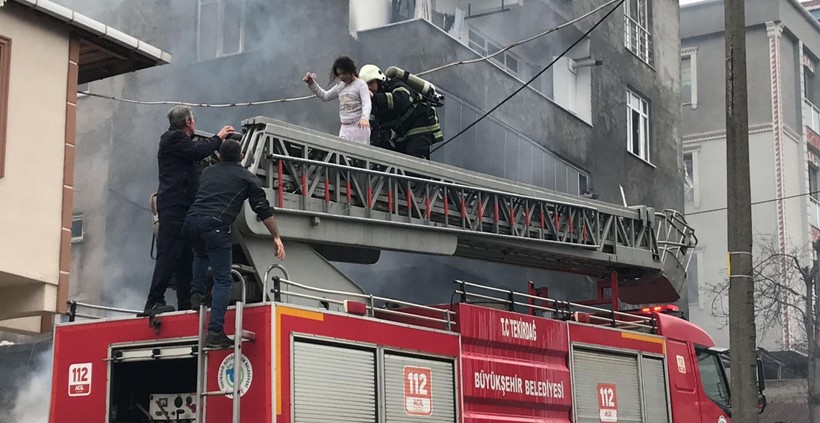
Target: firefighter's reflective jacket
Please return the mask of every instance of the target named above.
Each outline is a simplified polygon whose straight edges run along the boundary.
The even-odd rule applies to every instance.
[[[374,136],[374,144],[387,144],[385,138],[389,138],[389,144],[394,147],[398,144],[415,135],[431,133],[434,138],[434,142],[440,142],[443,138],[435,108],[426,101],[423,96],[398,79],[389,79],[384,82],[381,90],[373,95],[372,102],[373,106],[371,118]]]

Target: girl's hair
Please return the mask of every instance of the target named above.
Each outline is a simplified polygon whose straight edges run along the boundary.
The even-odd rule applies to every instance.
[[[337,79],[337,69],[341,70],[344,72],[352,74],[356,77],[358,77],[358,72],[354,62],[350,57],[346,56],[342,56],[335,59],[332,66],[330,74],[330,81],[331,83]]]

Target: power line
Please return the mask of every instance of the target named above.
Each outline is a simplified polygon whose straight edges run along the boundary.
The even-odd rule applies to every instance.
[[[820,193],[820,191],[814,191],[812,192],[804,193],[781,197],[753,202],[752,201],[751,205],[756,205],[769,203],[773,202],[806,196]],[[705,210],[689,213],[685,213],[686,217],[694,215],[710,213],[720,211],[727,210],[728,207],[720,207],[722,208],[717,208]]]
[[[146,101],[99,94],[86,91],[78,91],[79,94],[111,100],[134,104],[147,105],[180,105],[192,107],[211,108],[223,108],[245,106],[252,106],[301,101],[315,98],[315,95],[310,95],[298,97],[267,100],[226,103],[204,103],[177,101],[172,100]],[[510,44],[492,54],[475,59],[458,61],[453,62],[428,70],[416,73],[415,74],[419,76],[425,75],[452,67],[486,61],[510,49],[529,42],[564,28],[585,19],[612,4],[618,2],[622,3],[626,0],[611,0],[598,7],[580,16],[562,24],[525,39]]]
[[[307,96],[291,98],[287,98],[272,100],[242,102],[213,104],[214,103],[200,103],[177,101],[170,101],[166,100],[160,101],[144,101],[124,98],[93,93],[86,91],[78,91],[78,93],[90,96],[134,104],[147,105],[180,105],[193,107],[224,108],[242,106],[251,106],[300,101],[315,98],[312,94]]]
[[[440,149],[474,126],[508,101],[514,96],[527,87],[555,64],[560,59],[566,55],[569,51],[581,42],[595,29],[611,15],[616,10],[626,1],[624,0],[619,0],[617,4],[580,37],[547,65],[546,67],[537,73],[524,84],[491,109],[483,114],[482,116],[460,131],[454,136],[438,145],[438,146],[430,151],[431,154]]]

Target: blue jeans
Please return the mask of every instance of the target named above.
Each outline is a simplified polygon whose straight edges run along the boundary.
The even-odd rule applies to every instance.
[[[208,326],[208,331],[218,333],[223,332],[224,318],[230,299],[232,284],[231,270],[232,262],[232,249],[229,226],[215,217],[208,216],[188,215],[185,220],[183,230],[185,234],[191,241],[194,250],[191,293],[205,296],[207,273],[209,264],[213,272],[213,283],[210,320]]]

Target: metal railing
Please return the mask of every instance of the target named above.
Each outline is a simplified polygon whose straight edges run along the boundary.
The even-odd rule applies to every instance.
[[[674,257],[678,265],[687,269],[695,247],[698,241],[693,228],[689,226],[686,222],[683,214],[677,211],[667,209],[662,212],[656,213],[658,223],[657,228],[657,239],[662,252],[661,261],[666,264],[668,257]]]
[[[68,322],[74,322],[77,317],[91,319],[102,319],[107,317],[105,316],[101,316],[76,312],[78,308],[84,309],[104,311],[125,314],[139,315],[141,311],[122,308],[112,307],[79,302],[72,300],[67,302],[68,310],[64,313],[68,318]]]
[[[327,297],[327,294],[361,300],[366,309],[365,315],[369,317],[378,317],[377,314],[401,316],[416,320],[442,324],[445,330],[451,330],[456,323],[452,320],[456,313],[450,310],[428,306],[381,296],[320,288],[298,283],[287,279],[288,273],[282,265],[273,265],[265,273],[263,285],[264,292],[263,300],[266,304],[272,296],[274,302],[283,302],[282,297],[287,296],[311,300],[315,300],[329,309],[329,304],[335,304],[344,308],[347,300],[343,300]],[[433,317],[389,307],[400,306],[409,307],[413,309],[426,311],[442,317]],[[277,276],[270,278],[271,271],[277,268],[284,272],[285,278]],[[296,288],[309,292],[305,293],[287,290],[283,290],[283,286],[289,288]],[[269,287],[268,281],[273,281],[273,288]]]
[[[531,309],[552,314],[550,317],[562,320],[581,320],[576,313],[583,313],[588,322],[594,324],[604,324],[615,328],[654,333],[656,329],[656,323],[653,317],[640,315],[559,300],[474,283],[460,280],[453,281],[458,287],[455,292],[460,295],[462,302],[470,302],[470,299],[477,299],[481,302],[488,302],[506,307],[510,312],[515,312],[519,309]],[[467,288],[475,288],[486,293],[470,292]]]
[[[604,324],[615,328],[654,333],[656,329],[656,323],[654,317],[632,314],[588,305],[580,304],[478,284],[461,280],[455,280],[455,292],[463,303],[478,303],[502,305],[512,312],[521,312],[521,310],[534,310],[551,313],[553,318],[565,320],[579,320],[577,313],[583,313],[588,322],[594,324]],[[456,313],[448,308],[439,308],[380,296],[319,288],[299,283],[277,276],[270,278],[271,272],[275,269],[279,269],[287,276],[287,271],[280,265],[272,265],[265,273],[264,287],[266,304],[272,297],[274,302],[284,302],[283,297],[289,296],[317,301],[327,310],[332,303],[344,307],[347,300],[329,298],[328,295],[339,296],[361,300],[365,307],[365,315],[369,317],[400,316],[408,319],[441,324],[447,330],[452,330]],[[285,291],[283,287],[300,289],[307,292]],[[391,308],[387,306],[402,306],[408,309]],[[273,282],[273,288],[269,286],[269,281]],[[467,288],[473,288],[472,292]]]
[[[645,28],[637,21],[625,14],[625,47],[650,66],[654,65],[653,43],[652,36],[649,31]]]

